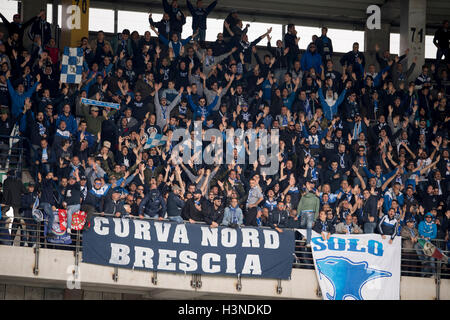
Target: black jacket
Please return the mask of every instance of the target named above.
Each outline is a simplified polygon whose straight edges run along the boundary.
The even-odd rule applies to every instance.
[[[365,201],[363,205],[362,212],[363,223],[371,222],[369,220],[369,216],[371,216],[375,218],[374,222],[376,223],[377,221],[378,212],[377,207],[377,200],[375,196],[371,195],[368,200]]]
[[[180,197],[176,195],[172,192],[170,192],[168,197],[167,204],[167,213],[169,217],[180,216],[181,216],[182,210],[185,205],[184,201],[180,199]]]
[[[104,213],[110,214],[114,214],[114,215],[118,212],[120,212],[122,216],[123,215],[125,214],[125,210],[123,204],[124,203],[120,200],[119,200],[116,202],[113,201],[111,197],[112,196],[109,196],[105,198],[105,200],[103,210]]]
[[[143,214],[148,215],[151,217],[155,217],[157,215],[164,218],[166,211],[166,205],[165,201],[157,189],[153,189],[148,192],[142,201],[139,206],[139,214]]]
[[[81,197],[81,193],[80,186],[78,183],[74,183],[73,185],[68,184],[66,192],[64,201],[66,202],[68,206],[71,205],[75,205],[80,204]]]
[[[44,178],[42,182],[38,185],[41,193],[40,199],[40,203],[48,203],[53,206],[56,206],[59,201],[60,195],[56,188],[56,184],[53,180],[49,179],[48,180]]]
[[[28,26],[29,26],[38,18],[36,17],[32,18],[26,22],[21,24],[17,24],[14,22],[9,22],[0,12],[0,17],[8,30],[8,34],[10,37],[14,33],[18,33],[19,37],[19,43],[21,47],[23,45],[22,44],[24,32]]]
[[[220,207],[216,210],[214,207],[214,205],[209,205],[209,207],[204,217],[204,221],[209,225],[213,223],[211,222],[215,222],[220,225],[222,222],[224,215],[224,210],[223,206]]]
[[[268,224],[270,227],[275,228],[275,223],[279,228],[283,228],[287,227],[287,223],[289,215],[287,211],[285,210],[281,211],[277,208],[276,208],[271,212],[269,213]]]
[[[196,221],[205,221],[204,218],[203,210],[207,211],[208,207],[208,204],[206,200],[207,199],[201,198],[200,203],[202,210],[197,210],[194,203],[194,198],[192,198],[187,201],[186,206],[186,210],[185,215],[186,213],[186,219],[192,219]]]
[[[4,203],[10,206],[16,207],[20,207],[21,205],[21,195],[27,191],[24,185],[23,186],[22,180],[14,177],[9,176],[4,182],[3,185],[3,199]]]
[[[332,222],[327,220],[328,221],[323,222],[319,219],[317,219],[312,230],[320,234],[321,232],[325,231],[330,233],[331,234],[335,233],[335,227]]]
[[[35,201],[38,196],[36,191],[32,192],[28,192],[22,195],[21,200],[21,205],[22,215],[27,218],[32,218],[32,209]]]
[[[194,7],[189,0],[187,0],[186,2],[189,10],[192,16],[192,28],[194,31],[198,29],[206,30],[207,27],[206,24],[208,14],[212,11],[217,4],[217,0],[216,0],[209,5],[205,8],[202,8]]]

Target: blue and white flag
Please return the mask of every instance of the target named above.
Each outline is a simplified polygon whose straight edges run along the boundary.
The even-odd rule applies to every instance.
[[[82,104],[91,105],[99,107],[109,107],[115,109],[119,109],[120,107],[120,105],[121,104],[108,102],[95,100],[84,98],[82,98],[81,101]]]
[[[62,67],[61,72],[60,79],[62,83],[73,83],[78,84],[82,82],[83,62],[84,59],[83,54],[83,48],[76,48],[64,47],[64,54],[62,60]]]
[[[147,149],[163,145],[165,145],[167,141],[168,137],[164,135],[155,133],[154,131],[148,138],[147,135],[148,134],[144,134],[143,140],[145,140],[145,138],[147,138],[144,147],[144,149]]]
[[[319,233],[312,231],[311,248],[317,277],[324,300],[400,300],[400,273],[401,251],[401,238],[397,237],[389,244],[390,237],[383,238],[378,234],[368,234],[354,235],[334,234],[325,242]],[[306,230],[297,229],[300,233],[306,237]]]

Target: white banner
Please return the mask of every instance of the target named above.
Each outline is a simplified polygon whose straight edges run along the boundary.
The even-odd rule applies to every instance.
[[[388,235],[385,240],[378,234],[347,235],[339,234],[334,234],[325,242],[319,234],[312,231],[311,246],[316,273],[324,301],[326,300],[400,300],[400,272],[401,250],[401,237],[396,237],[390,245]],[[297,229],[305,238],[307,230]]]

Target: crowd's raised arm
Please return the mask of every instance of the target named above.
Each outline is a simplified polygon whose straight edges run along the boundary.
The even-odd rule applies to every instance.
[[[12,206],[15,219],[31,215],[30,205],[37,198],[46,217],[50,237],[54,209],[67,209],[69,227],[73,212],[86,211],[90,220],[95,213],[135,219],[146,218],[169,219],[178,223],[204,222],[211,227],[267,226],[282,232],[284,228],[307,228],[307,244],[313,229],[325,238],[331,234],[378,233],[391,239],[401,235],[413,243],[417,237],[448,239],[450,222],[449,192],[450,164],[448,144],[450,91],[448,38],[439,31],[434,40],[439,49],[438,59],[422,66],[406,67],[406,60],[417,62],[407,51],[400,58],[375,48],[378,65],[368,64],[357,43],[337,60],[326,26],[302,54],[299,45],[301,30],[290,24],[284,37],[271,46],[271,28],[254,40],[248,38],[249,25],[244,26],[236,9],[227,16],[215,42],[206,43],[207,17],[216,5],[217,0],[204,7],[201,0],[187,4],[192,19],[192,36],[182,40],[181,33],[186,27],[186,15],[174,0],[170,4],[163,0],[164,16],[157,22],[149,15],[147,32],[143,35],[126,29],[109,39],[100,30],[95,40],[80,39],[84,60],[82,81],[79,85],[60,82],[62,52],[55,47],[55,41],[36,25],[29,32],[34,44],[29,48],[24,47],[22,39],[26,27],[38,19],[45,21],[45,12],[17,27],[0,15],[9,31],[0,41],[0,94],[1,112],[0,119],[1,151],[9,148],[8,136],[16,125],[30,156],[26,163],[34,180],[26,189],[14,171],[10,171],[3,185],[2,212]],[[81,98],[120,104],[118,109],[83,104]],[[417,67],[422,71],[416,79],[407,79]],[[267,50],[256,45],[267,36]],[[269,140],[279,132],[277,148]],[[278,170],[266,171],[274,161]],[[404,230],[415,232],[412,236]]]

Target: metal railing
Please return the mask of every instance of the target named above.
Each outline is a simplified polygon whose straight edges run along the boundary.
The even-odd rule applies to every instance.
[[[26,151],[24,145],[25,141],[29,142],[29,138],[18,136],[19,135],[12,136],[0,135],[0,141],[5,142],[4,140],[8,139],[8,143],[4,143],[0,144],[0,166],[6,170],[14,169],[18,175],[21,175],[24,161],[24,155]]]
[[[39,249],[42,248],[74,251],[75,257],[75,266],[79,263],[79,255],[82,251],[83,246],[82,235],[82,231],[72,230],[70,244],[60,243],[53,243],[44,233],[44,228],[45,222],[36,222],[33,218],[17,217],[13,219],[9,218],[0,220],[0,245],[8,245],[33,247],[36,259],[35,268],[35,273],[38,274],[39,258]],[[434,277],[437,287],[437,293],[440,285],[440,279],[450,279],[450,267],[441,261],[433,261],[420,250],[404,248],[402,246],[401,267],[401,275],[415,277]],[[311,248],[307,247],[304,239],[300,240],[295,240],[295,248],[293,260],[293,268],[308,269],[314,269],[314,263],[312,255]],[[448,256],[449,252],[446,247],[446,241],[440,239],[436,239],[431,242],[440,249],[442,253]],[[143,218],[149,220],[156,220],[151,218]],[[170,220],[164,219],[163,221],[171,222]],[[105,214],[104,216],[113,216]]]

